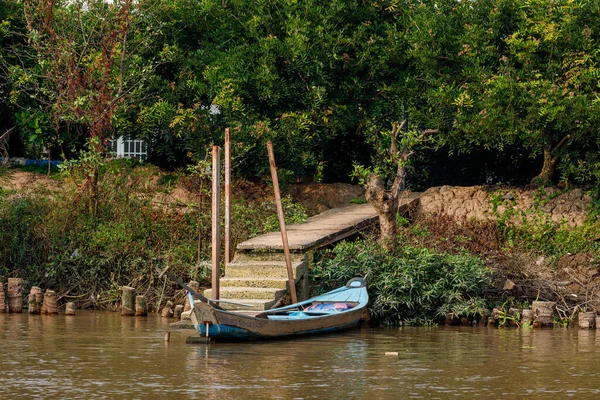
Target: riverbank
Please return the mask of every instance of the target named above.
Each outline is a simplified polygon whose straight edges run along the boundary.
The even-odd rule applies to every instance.
[[[428,189],[406,214],[399,219],[398,251],[391,255],[379,248],[372,237],[349,244],[342,244],[323,254],[313,272],[315,282],[327,282],[324,286],[329,287],[354,275],[370,275],[372,284],[372,310],[378,320],[391,324],[457,323],[463,318],[470,324],[474,321],[487,323],[487,317],[494,308],[508,316],[511,309],[516,310],[530,309],[535,300],[556,302],[556,323],[567,324],[576,319],[579,312],[600,310],[600,225],[593,198],[583,190],[531,189],[496,187],[443,187]],[[496,314],[495,324],[502,324]]]
[[[331,288],[356,275],[366,276],[370,282],[372,322],[392,324],[426,324],[443,322],[449,314],[471,318],[493,308],[527,308],[535,300],[555,301],[558,305],[557,314],[560,320],[572,318],[575,310],[596,310],[600,304],[599,247],[597,235],[600,229],[592,197],[582,189],[571,190],[473,187],[467,188],[444,187],[428,189],[416,205],[399,218],[398,253],[386,254],[374,243],[373,235],[319,253],[310,271],[316,291]],[[183,292],[173,284],[158,280],[155,270],[168,264],[175,273],[187,281],[192,280],[208,286],[210,251],[210,182],[199,172],[166,173],[155,167],[124,160],[115,160],[104,167],[99,188],[101,201],[96,215],[91,215],[87,206],[82,177],[72,173],[47,176],[17,169],[6,171],[0,178],[0,238],[4,244],[0,251],[0,280],[16,276],[26,278],[27,284],[57,290],[60,303],[75,301],[80,308],[118,309],[122,285],[134,287],[154,305],[161,298],[182,302]],[[264,232],[278,230],[271,190],[267,186],[238,180],[233,186],[232,231],[233,244]],[[354,185],[306,183],[286,186],[289,196],[284,203],[288,222],[301,222],[309,215],[353,201],[361,201],[362,189]]]

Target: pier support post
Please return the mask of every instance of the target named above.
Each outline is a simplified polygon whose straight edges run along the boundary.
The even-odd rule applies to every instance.
[[[532,309],[534,320],[534,326],[544,327],[545,326],[552,326],[554,321],[554,313],[556,306],[556,302],[536,301],[532,302]]]
[[[28,297],[28,303],[29,307],[28,312],[30,314],[40,314],[41,310],[43,298],[42,289],[36,286],[31,286],[30,293]]]
[[[122,287],[121,311],[121,316],[135,316],[135,310],[136,292],[135,288],[130,287],[126,286]]]
[[[66,304],[65,315],[67,315],[71,316],[75,315],[75,305],[73,302],[69,302]]]
[[[173,303],[170,301],[169,300],[163,308],[161,314],[162,317],[169,318],[173,317]]]
[[[138,295],[137,297],[136,295],[135,306],[135,316],[147,316],[147,303],[144,295]]]
[[[216,300],[220,300],[220,216],[220,147],[213,145],[212,184],[212,266],[212,298]]]
[[[580,330],[581,329],[595,329],[596,321],[596,313],[594,312],[581,312],[583,313],[579,313],[578,321]]]
[[[173,316],[174,319],[180,319],[183,311],[184,307],[183,305],[176,305],[174,309]]]
[[[522,312],[521,324],[525,324],[527,323],[532,324],[533,322],[533,311],[530,309],[523,309]]]
[[[42,314],[58,314],[57,295],[55,291],[51,290],[47,290],[44,294],[44,298],[42,308]]]
[[[23,309],[23,282],[22,278],[8,278],[8,305],[10,313],[21,313]]]
[[[2,313],[6,312],[5,294],[3,285],[4,284],[0,283],[0,313]]]

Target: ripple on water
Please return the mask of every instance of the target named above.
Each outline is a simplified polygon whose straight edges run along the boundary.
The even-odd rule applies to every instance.
[[[117,313],[81,312],[74,318],[0,314],[0,389],[11,398],[131,398],[266,399],[356,398],[361,399],[434,398],[487,398],[506,397],[521,398],[592,397],[600,394],[600,363],[596,363],[600,334],[562,329],[542,331],[504,330],[481,328],[445,328],[360,329],[332,335],[279,341],[191,346],[185,344],[185,337],[191,333],[173,331],[169,344],[163,340],[169,322],[153,315],[146,318],[122,318]]]

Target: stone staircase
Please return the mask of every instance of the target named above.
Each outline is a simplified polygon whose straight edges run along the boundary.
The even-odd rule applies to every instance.
[[[271,308],[283,298],[288,293],[288,286],[287,271],[284,254],[279,252],[251,252],[239,251],[231,263],[225,267],[225,276],[220,281],[220,298],[246,304],[252,305],[252,307],[242,307],[222,302],[221,307],[228,309],[261,311]],[[293,254],[291,258],[299,300],[308,297],[307,277],[308,265],[308,256],[304,254]],[[206,297],[212,298],[212,289],[208,289],[203,292]]]

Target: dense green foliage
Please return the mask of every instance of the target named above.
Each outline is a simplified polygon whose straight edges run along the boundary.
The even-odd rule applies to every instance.
[[[85,195],[79,192],[77,185],[83,172],[71,171],[66,176],[58,175],[51,178],[56,184],[46,182],[37,187],[18,191],[0,189],[0,282],[14,276],[24,277],[27,284],[52,288],[62,295],[70,296],[82,306],[109,307],[120,298],[119,286],[131,284],[147,295],[150,301],[159,296],[163,282],[157,280],[156,268],[170,265],[174,273],[185,279],[195,279],[203,283],[209,275],[207,267],[211,256],[210,241],[211,228],[209,207],[203,207],[204,203],[211,204],[205,193],[199,198],[187,200],[188,204],[171,198],[170,194],[177,188],[156,168],[136,166],[132,161],[119,160],[104,165],[99,190],[102,200],[95,217],[87,210]],[[232,244],[274,228],[275,208],[273,202],[260,202],[250,206],[239,197],[232,207]],[[286,199],[284,204],[289,223],[302,221],[307,212],[300,206]],[[201,193],[199,182],[188,175],[187,182],[179,182],[180,187],[188,187],[190,193]],[[169,292],[174,287],[169,283]]]
[[[481,258],[466,253],[454,254],[440,253],[423,248],[404,247],[391,254],[368,239],[367,241],[343,242],[337,245],[334,249],[324,253],[311,271],[312,279],[323,285],[323,289],[331,289],[356,276],[364,277],[367,281],[370,299],[369,310],[373,319],[380,323],[395,325],[402,324],[430,324],[443,320],[446,314],[451,313],[459,317],[478,317],[485,304],[479,296],[486,286],[490,272],[485,266]]]
[[[600,7],[596,1],[495,0],[461,1],[388,0],[379,2],[355,1],[227,1],[151,0],[135,3],[135,13],[126,11],[133,4],[125,0],[110,5],[99,1],[53,2],[6,0],[0,9],[2,65],[7,81],[3,81],[2,127],[16,126],[22,144],[11,143],[12,150],[35,156],[44,148],[59,148],[64,155],[76,155],[95,128],[92,111],[102,106],[111,110],[110,126],[100,126],[99,138],[124,134],[145,138],[150,144],[152,161],[173,167],[202,159],[207,145],[223,142],[223,127],[232,126],[235,165],[244,177],[261,178],[268,174],[263,142],[273,139],[283,176],[345,181],[354,163],[371,164],[385,169],[390,125],[408,113],[411,128],[440,129],[427,145],[437,149],[416,160],[419,166],[408,180],[425,187],[438,173],[450,173],[455,181],[471,184],[528,180],[538,175],[546,182],[557,167],[564,181],[579,184],[598,183],[598,152],[600,148],[597,115]],[[58,40],[37,25],[51,14]],[[121,40],[106,44],[99,39],[108,30]],[[23,5],[34,30],[24,29]],[[467,153],[468,168],[462,168],[459,157]]]

